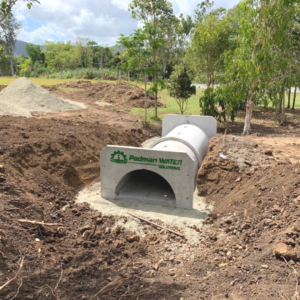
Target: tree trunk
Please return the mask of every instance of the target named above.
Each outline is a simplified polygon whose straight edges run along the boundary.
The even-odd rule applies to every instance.
[[[158,117],[157,112],[158,114],[157,107],[157,93],[155,93],[155,117],[156,119]]]
[[[61,76],[61,80],[63,77],[62,70],[60,72]]]
[[[145,89],[145,126],[147,123],[147,110],[148,106],[147,99],[147,80],[146,75],[144,79]]]
[[[13,62],[13,58],[11,55],[10,59],[11,69],[11,74],[13,78],[14,75],[14,71]]]
[[[289,87],[288,98],[288,104],[287,108],[290,108],[291,94],[291,86]]]
[[[254,104],[254,102],[252,100],[252,96],[251,94],[251,98],[247,100],[246,109],[246,113],[244,126],[243,135],[246,136],[250,134],[251,130],[251,121],[252,115]]]
[[[280,126],[285,120],[285,89],[283,86],[281,93],[281,99],[279,107],[278,115],[278,119]]]
[[[297,89],[298,88],[296,84],[295,86],[295,91],[294,92],[293,103],[292,110],[296,109],[295,108],[295,103],[296,99]]]

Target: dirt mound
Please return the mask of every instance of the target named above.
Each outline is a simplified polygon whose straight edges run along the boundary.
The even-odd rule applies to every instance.
[[[289,298],[295,293],[295,278],[285,283],[281,280],[292,273],[291,265],[299,270],[300,260],[299,223],[298,219],[300,203],[300,165],[290,163],[283,157],[274,157],[273,152],[255,138],[250,138],[231,136],[226,137],[224,146],[222,135],[211,140],[208,153],[198,173],[198,190],[201,195],[205,195],[207,202],[214,205],[213,212],[207,217],[205,222],[210,225],[206,230],[207,238],[202,241],[203,260],[212,263],[211,270],[212,274],[220,274],[216,276],[209,276],[209,286],[205,285],[205,291],[211,290],[211,286],[219,286],[215,291],[217,299],[223,299],[225,291],[231,286],[231,294],[235,296],[231,299],[268,299],[271,294],[275,298]],[[246,287],[243,282],[252,282],[258,285],[256,288]],[[273,278],[269,283],[267,278],[272,274]],[[282,256],[290,262],[288,264],[283,261]],[[226,155],[221,159],[220,154]],[[225,268],[223,272],[218,270]]]
[[[82,101],[82,99],[95,102],[96,101],[105,102],[113,104],[118,107],[118,106],[127,107],[145,107],[145,94],[143,89],[128,83],[120,82],[112,84],[109,83],[97,82],[93,84],[89,81],[79,81],[77,82],[71,81],[66,83],[53,86],[42,86],[46,89],[52,92],[57,95],[61,95],[72,99]],[[150,95],[150,99],[148,101],[148,107],[154,107],[154,97]],[[79,89],[76,91],[70,91],[62,90],[59,88],[68,88]],[[165,107],[165,104],[158,102],[158,107]]]
[[[3,90],[0,94],[0,105],[4,103],[6,109],[1,109],[3,114],[16,115],[15,110],[15,105],[23,109],[19,115],[24,115],[23,110],[27,110],[27,112],[37,111],[50,112],[55,111],[76,110],[86,108],[82,103],[78,103],[68,100],[57,97],[51,94],[46,90],[25,78],[19,78],[13,82]]]
[[[247,138],[230,135],[226,137],[225,144],[223,138],[219,136],[212,139],[210,141],[208,153],[198,173],[197,183],[200,196],[206,196],[219,191],[223,193],[232,189],[231,183],[235,184],[235,180],[238,180],[242,173],[245,173],[251,175],[257,170],[258,166],[263,167],[269,166],[272,160],[270,156],[266,155],[264,150],[259,148],[255,142]]]
[[[117,279],[119,275],[126,280],[112,291],[120,298],[130,285],[130,291],[124,299],[135,299],[140,295],[145,299],[152,299],[154,293],[149,290],[150,284],[147,279],[152,277],[152,267],[147,257],[149,252],[155,253],[159,239],[156,229],[149,227],[147,238],[142,238],[128,230],[124,230],[117,226],[118,222],[126,223],[126,217],[120,220],[114,217],[97,215],[85,204],[79,205],[74,204],[75,195],[80,188],[99,177],[99,151],[108,144],[115,144],[137,146],[142,137],[142,129],[137,130],[138,122],[129,122],[130,127],[99,124],[100,117],[91,114],[83,120],[81,115],[56,118],[33,118],[29,119],[19,118],[17,123],[12,117],[5,116],[0,118],[0,243],[1,285],[17,271],[20,255],[25,255],[24,266],[17,279],[0,291],[0,299],[12,298],[23,281],[16,298],[23,299],[29,298],[48,299],[60,278],[56,276],[63,273],[57,291],[60,299],[89,299],[103,287]],[[20,218],[49,223],[60,223],[64,226],[42,226],[19,223]],[[157,297],[170,295],[169,287],[173,285],[170,279],[163,287],[157,283]],[[163,239],[180,242],[180,238],[166,232]],[[109,299],[110,292],[106,292],[98,299]],[[175,287],[171,293],[175,296],[181,288]],[[134,271],[136,262],[143,267]],[[83,278],[87,278],[86,285],[81,284]],[[114,119],[118,114],[110,113]],[[175,265],[175,261],[169,263]]]
[[[93,85],[91,81],[69,81],[71,82],[67,82],[59,85],[62,87],[69,88],[84,89],[92,86]]]

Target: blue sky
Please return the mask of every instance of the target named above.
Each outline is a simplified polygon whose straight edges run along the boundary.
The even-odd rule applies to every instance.
[[[40,0],[41,5],[35,4],[29,11],[24,2],[19,1],[15,7],[14,14],[18,21],[22,23],[22,29],[19,34],[18,39],[23,41],[42,45],[46,40],[53,41],[70,41],[75,42],[77,37],[88,38],[100,44],[114,45],[120,34],[131,34],[137,27],[137,23],[132,20],[128,9],[128,5],[132,0]],[[170,0],[173,5],[174,13],[178,16],[180,13],[193,15],[193,11],[201,0]],[[231,8],[239,2],[239,0],[215,0],[215,8],[220,7]]]

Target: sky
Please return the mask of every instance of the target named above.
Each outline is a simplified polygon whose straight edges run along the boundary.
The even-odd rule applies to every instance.
[[[68,41],[75,42],[77,37],[87,38],[98,43],[98,44],[111,46],[115,45],[120,34],[130,34],[137,28],[138,24],[132,20],[130,13],[128,11],[128,5],[132,0],[40,0],[40,5],[35,3],[29,11],[24,1],[18,1],[14,9],[14,15],[18,21],[22,23],[22,28],[17,39],[25,42],[43,45],[45,41]],[[170,0],[173,5],[174,13],[178,16],[180,13],[193,15],[193,12],[201,0]],[[214,8],[220,7],[231,8],[239,2],[239,0],[215,0]]]

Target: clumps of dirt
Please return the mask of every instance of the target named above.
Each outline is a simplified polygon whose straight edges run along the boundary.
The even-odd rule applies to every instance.
[[[52,92],[57,95],[61,95],[69,98],[74,100],[83,101],[93,102],[98,101],[105,102],[113,104],[117,107],[145,107],[145,93],[143,89],[137,86],[127,83],[123,82],[113,83],[113,84],[101,82],[92,83],[89,81],[72,81],[54,86],[42,86],[46,89]],[[147,107],[154,107],[154,96],[150,95],[148,100]],[[165,104],[158,101],[158,107],[165,107]],[[63,90],[68,88],[77,90],[76,91],[68,90]]]
[[[25,257],[24,266],[14,281],[0,291],[0,299],[10,299],[18,293],[17,298],[47,299],[52,297],[51,288],[59,299],[89,299],[103,288],[121,276],[125,281],[118,286],[101,293],[100,299],[110,299],[110,294],[117,295],[114,299],[135,299],[139,297],[146,299],[174,297],[184,288],[173,284],[172,276],[167,275],[163,285],[149,282],[156,275],[150,257],[157,254],[158,246],[163,252],[165,258],[171,258],[165,262],[155,261],[164,272],[178,264],[178,260],[170,257],[174,241],[181,249],[182,238],[167,232],[163,234],[149,225],[147,236],[141,237],[128,229],[124,230],[117,224],[129,222],[128,218],[122,218],[107,216],[94,212],[85,204],[76,205],[74,199],[81,186],[88,184],[95,179],[99,180],[99,151],[108,144],[139,146],[139,141],[142,137],[141,130],[135,130],[137,122],[132,122],[130,127],[117,127],[101,124],[94,119],[70,116],[63,118],[19,118],[17,123],[13,117],[5,116],[0,118],[0,261],[1,268],[0,273],[1,286],[18,271],[20,256]],[[20,219],[63,225],[44,226],[18,222]]]
[[[228,135],[225,140],[223,136],[218,136],[210,140],[208,152],[206,157],[202,164],[202,165],[198,172],[197,180],[199,195],[206,196],[221,191],[224,193],[232,189],[232,184],[235,184],[241,180],[242,172],[250,176],[258,169],[258,166],[263,167],[261,166],[267,167],[271,163],[272,159],[266,155],[263,149],[259,149],[257,144],[251,140],[246,138]]]
[[[29,117],[31,116],[30,112],[37,111],[50,112],[57,111],[76,110],[86,108],[84,104],[75,102],[57,97],[58,96],[53,95],[46,90],[25,78],[18,78],[7,87],[1,91],[0,96],[0,114],[4,115],[23,116]]]
[[[254,138],[227,136],[224,145],[222,135],[211,140],[209,151],[198,174],[198,191],[205,196],[207,202],[214,205],[213,212],[206,217],[205,222],[208,226],[205,230],[206,237],[202,242],[199,250],[202,251],[203,259],[212,265],[209,278],[210,282],[202,287],[205,292],[211,291],[211,286],[218,284],[218,289],[223,291],[223,293],[216,292],[216,299],[232,298],[228,296],[233,294],[232,299],[255,299],[268,298],[271,294],[275,298],[279,298],[284,294],[286,299],[295,293],[295,285],[297,285],[295,278],[288,282],[282,280],[294,271],[299,273],[300,259],[300,225],[299,220],[300,210],[300,165],[290,163],[283,158],[274,158],[272,151],[264,149],[266,145],[259,142]],[[256,287],[252,288],[243,284],[245,282],[255,282]],[[273,277],[271,281],[267,279],[271,273]],[[229,287],[231,292],[225,294]],[[223,159],[218,155],[224,154]]]
[[[84,80],[80,81],[71,81],[64,83],[60,84],[61,87],[68,88],[81,89],[85,89],[91,87],[93,85],[91,81],[87,81]]]

